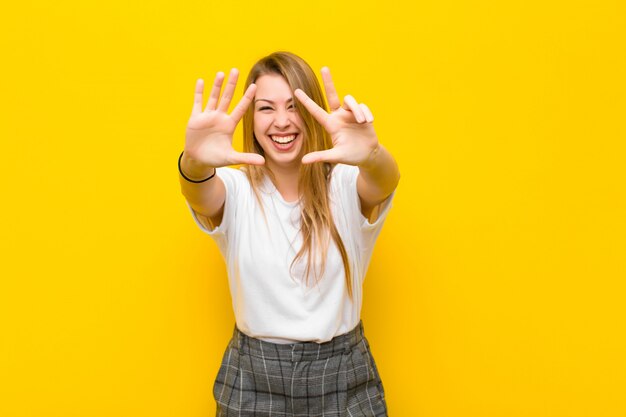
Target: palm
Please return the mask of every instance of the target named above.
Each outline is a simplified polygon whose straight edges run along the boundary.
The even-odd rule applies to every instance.
[[[333,148],[336,154],[342,156],[342,161],[337,161],[353,165],[357,165],[368,157],[371,151],[375,147],[378,142],[375,131],[371,123],[362,123],[356,122],[353,112],[340,108],[328,116],[327,121],[327,129],[332,138]]]
[[[331,110],[330,114],[320,107],[301,90],[296,90],[295,95],[313,116],[325,129],[332,137],[333,149],[309,153],[303,157],[303,163],[309,163],[321,161],[354,165],[365,163],[378,145],[378,140],[372,124],[373,116],[365,104],[358,104],[352,96],[345,96],[343,106],[341,105],[328,68],[323,68],[322,73],[327,99]]]
[[[229,115],[221,112],[213,111],[199,113],[191,116],[188,123],[186,135],[187,141],[186,147],[188,155],[192,155],[199,161],[209,166],[216,167],[228,165],[227,155],[234,151],[232,144],[232,137],[235,125]]]
[[[203,84],[202,80],[198,80],[196,86],[194,104],[190,118],[187,125],[185,150],[188,156],[205,165],[212,167],[220,167],[235,164],[261,164],[265,161],[260,155],[240,153],[235,151],[232,146],[232,139],[235,129],[253,98],[256,86],[253,84],[249,86],[244,95],[231,114],[227,113],[237,82],[237,71],[233,70],[221,98],[220,93],[223,77],[223,73],[218,73],[205,109],[202,111]]]

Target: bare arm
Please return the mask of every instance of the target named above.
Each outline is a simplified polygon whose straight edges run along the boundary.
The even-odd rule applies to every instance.
[[[377,148],[373,151],[369,160],[359,166],[359,175],[357,179],[357,189],[361,203],[361,210],[364,216],[370,219],[372,222],[376,220],[378,214],[373,212],[375,208],[387,198],[396,188],[399,182],[400,174],[398,166],[392,155],[383,146],[379,144]]]
[[[195,183],[188,181],[179,175],[182,194],[196,213],[199,219],[210,230],[221,223],[225,198],[225,188],[223,182],[219,177],[215,176],[207,181],[199,183]],[[206,178],[215,173],[215,168],[207,167],[192,160],[183,154],[181,161],[181,169],[189,179],[200,180]]]
[[[309,153],[303,157],[302,163],[310,163],[322,161],[359,166],[359,175],[357,181],[357,190],[360,200],[363,215],[373,221],[378,216],[374,209],[388,197],[395,189],[398,183],[400,174],[395,158],[379,143],[373,124],[374,117],[368,107],[364,103],[359,103],[350,95],[345,96],[342,105],[340,101],[329,70],[325,66],[322,70],[322,76],[330,110],[330,114],[320,107],[301,90],[297,89],[295,95],[312,115],[328,132],[331,136],[333,145],[331,149]]]
[[[232,146],[232,137],[236,127],[254,97],[257,85],[251,84],[240,101],[230,115],[227,112],[235,90],[238,76],[237,69],[232,69],[228,81],[220,100],[220,91],[225,76],[221,72],[217,74],[206,108],[202,110],[204,84],[202,80],[197,80],[192,113],[187,126],[185,148],[180,162],[182,172],[192,180],[198,181],[206,178],[215,173],[215,168],[236,164],[264,164],[264,158],[257,154],[236,152]],[[188,181],[179,175],[182,193],[192,208],[199,216],[201,221],[212,228],[221,223],[225,199],[225,188],[221,179],[216,176],[206,181],[198,183]]]

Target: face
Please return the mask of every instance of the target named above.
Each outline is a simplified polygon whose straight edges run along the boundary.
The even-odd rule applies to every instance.
[[[295,107],[295,98],[287,82],[280,74],[267,74],[259,77],[255,82],[257,86],[254,105],[254,133],[257,140],[264,151],[266,161],[270,166],[299,166],[301,162],[304,136],[304,127],[303,122]]]

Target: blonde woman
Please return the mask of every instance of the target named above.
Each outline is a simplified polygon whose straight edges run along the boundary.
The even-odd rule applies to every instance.
[[[200,228],[215,240],[225,260],[236,323],[213,387],[218,416],[387,416],[384,389],[361,322],[362,284],[377,236],[391,206],[391,200],[400,176],[394,157],[378,142],[371,111],[348,94],[341,103],[327,67],[321,72],[329,108],[313,71],[303,59],[289,52],[276,52],[258,61],[249,72],[243,97],[228,115],[239,73],[233,68],[220,97],[225,75],[218,72],[203,110],[203,80],[197,82],[192,113],[188,123],[184,150],[179,158],[180,186],[193,216]],[[244,154],[232,148],[233,132],[243,117]],[[238,163],[240,169],[228,168]]]

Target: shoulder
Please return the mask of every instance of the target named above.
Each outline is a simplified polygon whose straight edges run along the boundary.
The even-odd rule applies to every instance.
[[[356,182],[356,178],[358,177],[359,171],[358,167],[350,165],[342,164],[339,163],[334,165],[331,169],[331,182],[340,183],[349,183],[352,181]]]
[[[216,174],[222,181],[227,191],[241,188],[243,186],[249,186],[249,181],[247,176],[243,168],[224,167],[220,167],[216,169]]]
[[[217,175],[222,178],[226,178],[231,179],[236,181],[240,181],[245,180],[247,183],[247,176],[245,172],[245,168],[241,167],[242,168],[228,167],[220,167],[216,169]]]
[[[344,164],[335,164],[331,169],[329,181],[329,191],[331,198],[345,206],[347,205],[352,208],[358,201],[357,189],[358,167]]]

